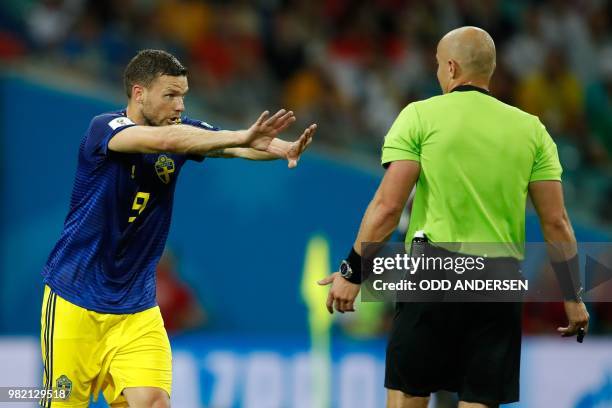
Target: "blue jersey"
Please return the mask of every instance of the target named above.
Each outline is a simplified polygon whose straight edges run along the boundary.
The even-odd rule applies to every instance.
[[[170,225],[176,181],[182,167],[189,156],[169,153],[149,154],[126,154],[108,150],[109,140],[120,131],[135,124],[125,116],[125,110],[96,116],[92,121],[80,144],[78,156],[78,165],[68,213],[61,236],[51,253],[43,270],[44,282],[61,297],[83,308],[103,313],[126,314],[144,310],[156,306],[155,271],[165,245]],[[182,123],[212,130],[218,130],[203,122],[183,118]],[[202,157],[192,157],[201,161]]]

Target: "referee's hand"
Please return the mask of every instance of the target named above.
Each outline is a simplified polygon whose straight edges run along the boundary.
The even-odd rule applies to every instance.
[[[360,285],[352,283],[341,276],[339,272],[335,272],[329,276],[316,282],[321,286],[332,284],[331,288],[328,295],[326,306],[330,314],[333,314],[334,307],[340,313],[355,311],[354,306],[354,302],[360,290]]]
[[[584,329],[584,335],[588,332],[589,315],[583,302],[573,301],[565,301],[564,304],[566,315],[568,319],[568,327],[560,327],[556,330],[561,333],[562,337],[569,337],[579,334],[580,329]]]

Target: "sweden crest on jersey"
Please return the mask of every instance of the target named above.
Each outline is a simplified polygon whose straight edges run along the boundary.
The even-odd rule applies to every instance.
[[[57,379],[56,384],[57,390],[61,391],[60,395],[62,396],[59,398],[66,400],[70,396],[72,389],[72,382],[66,375],[62,375]]]
[[[165,155],[160,155],[155,163],[155,170],[157,175],[163,183],[168,184],[171,178],[171,174],[175,171],[175,164],[173,159]]]

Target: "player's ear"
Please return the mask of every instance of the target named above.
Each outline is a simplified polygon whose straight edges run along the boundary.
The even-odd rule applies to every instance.
[[[132,87],[132,97],[134,101],[140,104],[144,103],[143,102],[144,94],[145,90],[143,86],[136,84],[135,83]]]

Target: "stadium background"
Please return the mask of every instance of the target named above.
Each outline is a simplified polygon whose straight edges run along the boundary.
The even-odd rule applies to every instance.
[[[377,163],[383,136],[398,112],[406,103],[440,93],[435,78],[435,44],[442,34],[454,27],[471,23],[489,30],[498,45],[498,66],[492,89],[494,96],[540,116],[557,143],[563,165],[567,205],[580,241],[611,241],[612,223],[612,26],[610,5],[604,1],[347,1],[229,1],[207,2],[187,0],[3,0],[0,6],[0,229],[0,386],[39,384],[41,369],[37,337],[42,288],[39,272],[61,230],[71,190],[78,143],[92,115],[124,106],[121,69],[137,49],[163,48],[177,54],[191,71],[187,115],[227,128],[244,127],[264,109],[291,108],[300,121],[290,134],[314,120],[320,125],[315,144],[293,172],[283,162],[257,163],[234,160],[209,160],[186,167],[178,186],[168,252],[159,269],[159,298],[172,339],[175,362],[175,407],[381,407],[384,396],[382,382],[385,333],[389,323],[389,309],[381,304],[362,304],[358,315],[328,317],[322,306],[326,292],[312,285],[321,274],[332,271],[351,243],[362,214],[382,174]],[[612,402],[612,303],[590,305],[593,333],[583,345],[555,338],[554,329],[565,320],[559,304],[529,306],[523,360],[522,407],[602,407]],[[530,209],[527,220],[528,241],[541,241],[537,219]],[[441,395],[437,407],[449,406]]]

